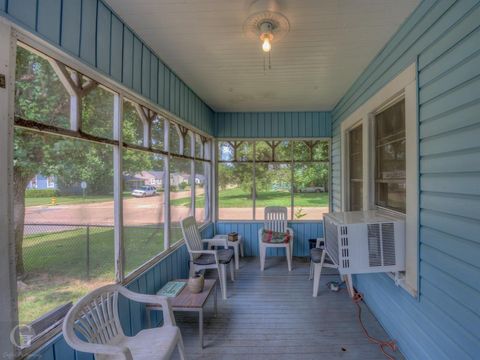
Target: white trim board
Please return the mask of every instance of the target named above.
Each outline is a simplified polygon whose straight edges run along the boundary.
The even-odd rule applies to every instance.
[[[412,296],[416,297],[418,288],[418,262],[419,196],[419,168],[418,121],[417,110],[418,106],[417,95],[417,70],[416,63],[413,63],[398,75],[356,110],[341,123],[341,201],[342,211],[348,208],[348,134],[348,130],[360,123],[362,124],[363,146],[363,210],[374,209],[374,183],[373,164],[375,159],[373,149],[373,115],[392,102],[401,97],[405,98],[406,136],[406,165],[407,181],[406,196],[407,202],[405,220],[406,218],[406,275],[401,284]]]

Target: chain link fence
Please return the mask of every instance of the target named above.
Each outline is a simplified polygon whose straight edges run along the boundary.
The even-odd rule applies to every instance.
[[[113,278],[114,270],[114,237],[113,226],[101,225],[57,224],[25,224],[24,229],[23,254],[24,265],[26,273],[39,273],[44,272],[49,274],[62,275],[82,278],[101,277]]]
[[[43,273],[51,275],[62,275],[77,278],[103,278],[114,279],[114,225],[76,224],[24,224],[23,259],[26,273]],[[162,251],[164,247],[163,236],[163,224],[140,226],[125,226],[123,230],[127,273]]]

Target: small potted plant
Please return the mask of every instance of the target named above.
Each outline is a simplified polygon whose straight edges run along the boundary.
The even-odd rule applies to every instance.
[[[189,278],[187,286],[191,293],[199,293],[203,291],[204,285],[204,278],[201,272],[196,272],[193,277]]]

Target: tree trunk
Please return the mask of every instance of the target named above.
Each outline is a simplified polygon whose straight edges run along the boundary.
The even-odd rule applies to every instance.
[[[25,270],[23,256],[24,223],[25,215],[25,191],[28,184],[35,174],[27,174],[15,168],[14,173],[14,227],[16,263],[17,278],[23,278],[25,274]]]

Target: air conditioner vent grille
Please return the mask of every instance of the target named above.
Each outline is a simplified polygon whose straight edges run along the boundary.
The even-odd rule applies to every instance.
[[[380,224],[367,224],[368,236],[369,263],[369,266],[374,267],[382,265],[381,252],[381,243],[380,228]]]
[[[382,223],[382,235],[383,257],[383,266],[392,266],[396,264],[395,259],[395,244],[394,227],[394,223]]]

